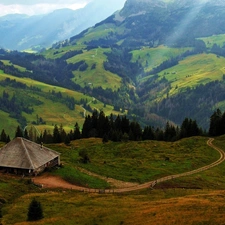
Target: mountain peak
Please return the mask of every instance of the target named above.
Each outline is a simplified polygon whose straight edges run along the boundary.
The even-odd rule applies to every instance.
[[[127,17],[132,15],[139,14],[144,12],[148,12],[155,9],[156,8],[165,8],[166,6],[166,5],[165,1],[161,0],[127,0],[123,9],[121,10],[120,15],[124,17]]]

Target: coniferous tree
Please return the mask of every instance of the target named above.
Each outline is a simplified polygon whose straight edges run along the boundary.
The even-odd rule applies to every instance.
[[[35,221],[39,220],[43,218],[43,213],[41,203],[35,199],[33,199],[30,204],[28,209],[27,218],[28,221]]]
[[[221,127],[223,127],[222,122],[222,114],[220,110],[221,109],[217,109],[210,118],[210,122],[209,135],[212,136],[217,136],[222,134],[223,132],[222,133],[223,128]]]
[[[9,143],[11,140],[8,134],[7,138],[6,143]]]
[[[142,136],[143,140],[155,140],[155,134],[154,129],[150,126],[146,126],[144,129]]]
[[[64,143],[64,144],[69,145],[71,140],[70,139],[70,134],[68,134],[65,136]]]
[[[0,136],[0,141],[5,142],[7,142],[7,136],[4,129],[3,129]]]
[[[29,140],[29,137],[27,129],[25,129],[24,134],[24,138],[25,138]],[[35,141],[37,140],[32,140]]]
[[[15,138],[18,137],[23,137],[23,132],[21,128],[19,127],[21,126],[17,126],[16,133],[15,134]]]
[[[57,125],[54,126],[53,135],[53,142],[56,143],[61,143],[62,140],[61,139],[60,132]]]
[[[81,138],[81,134],[79,125],[77,124],[79,123],[76,123],[74,129],[73,139],[76,140]]]

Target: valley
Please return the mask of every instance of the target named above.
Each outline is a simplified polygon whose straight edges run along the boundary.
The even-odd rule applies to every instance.
[[[43,146],[60,153],[61,164],[54,168],[48,168],[41,174],[35,177],[23,176],[5,173],[0,169],[0,224],[5,225],[45,224],[88,225],[121,225],[172,224],[209,225],[224,224],[225,172],[224,154],[225,146],[225,8],[224,1],[160,0],[126,0],[124,7],[98,20],[103,13],[97,12],[101,10],[106,12],[114,9],[105,0],[91,3],[76,13],[72,10],[60,10],[44,16],[40,26],[40,16],[31,18],[38,23],[29,32],[15,51],[0,47],[0,148],[15,137],[23,137],[40,144],[40,150]],[[27,221],[27,210],[32,199],[39,200],[43,209],[43,218],[35,222]],[[0,19],[0,31],[9,29],[9,25],[19,24],[23,17],[25,28],[28,20],[24,17],[10,15]],[[26,32],[18,28],[16,37],[10,39],[12,47],[18,45],[18,41]],[[48,27],[51,34],[46,40],[39,43],[42,32],[44,38],[43,27]],[[60,25],[54,20],[60,16]],[[6,36],[2,35],[0,46]]]

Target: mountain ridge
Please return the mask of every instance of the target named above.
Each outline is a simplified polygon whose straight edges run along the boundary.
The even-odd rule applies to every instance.
[[[48,14],[42,15],[36,15],[32,16],[22,15],[13,14],[0,17],[0,32],[4,34],[4,35],[0,37],[0,47],[15,50],[25,50],[31,48],[35,50],[39,50],[43,48],[49,47],[55,42],[70,38],[72,36],[91,26],[107,17],[122,7],[122,3],[126,0],[119,1],[117,0],[109,7],[110,2],[106,4],[106,2],[101,0],[95,0],[84,7],[84,8],[76,10],[66,9],[56,10]]]
[[[21,56],[6,54],[2,59],[11,61],[15,65],[22,65],[28,70],[32,70],[34,74],[20,74],[20,76],[30,76],[34,79],[40,80],[52,85],[61,86],[78,91],[113,107],[116,112],[126,113],[130,118],[134,118],[144,125],[151,123],[155,126],[163,127],[167,120],[179,126],[185,117],[191,118],[197,121],[204,129],[208,129],[209,119],[216,107],[225,108],[225,75],[224,65],[225,51],[225,29],[222,25],[225,20],[225,8],[223,3],[219,6],[212,1],[202,2],[200,7],[195,3],[187,6],[188,1],[178,1],[181,3],[176,6],[177,1],[163,2],[169,7],[157,8],[149,13],[133,15],[133,11],[127,8],[127,2],[123,9],[66,41],[56,43],[49,49],[41,53],[38,58],[28,55]],[[118,21],[121,11],[131,12],[127,16]]]

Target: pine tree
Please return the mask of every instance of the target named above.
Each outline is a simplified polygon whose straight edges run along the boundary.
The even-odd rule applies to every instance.
[[[7,142],[7,136],[4,129],[3,129],[0,136],[0,141],[5,142]]]
[[[57,125],[54,126],[53,135],[53,142],[56,143],[61,143],[61,137],[60,132]]]
[[[218,109],[217,109],[210,118],[210,122],[209,135],[213,136],[217,136],[222,134],[222,129],[223,131],[222,124],[222,114],[220,110]]]
[[[21,128],[19,127],[21,126],[17,126],[16,133],[15,134],[15,138],[18,137],[23,137],[23,132]]]
[[[30,221],[34,221],[39,220],[43,218],[43,213],[41,203],[39,202],[35,199],[33,199],[30,204],[28,209],[27,220]]]
[[[76,123],[74,129],[73,139],[76,140],[81,138],[81,134],[79,125],[77,124],[79,123]]]

